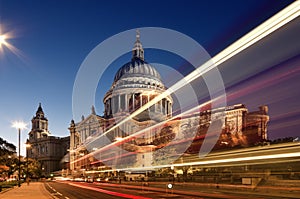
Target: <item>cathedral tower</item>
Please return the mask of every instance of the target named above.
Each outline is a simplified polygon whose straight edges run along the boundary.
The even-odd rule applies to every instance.
[[[39,103],[39,106],[36,112],[36,115],[32,118],[31,123],[32,121],[32,128],[30,132],[29,133],[29,141],[37,140],[38,139],[43,137],[47,137],[51,134],[50,133],[48,130],[48,120],[45,116],[43,110],[41,106],[41,103]]]

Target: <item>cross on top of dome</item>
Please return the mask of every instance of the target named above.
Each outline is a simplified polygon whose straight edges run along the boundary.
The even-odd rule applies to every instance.
[[[136,33],[136,37],[138,41],[140,37],[140,32],[137,28]]]
[[[136,31],[136,40],[134,46],[134,48],[132,50],[132,55],[133,55],[132,59],[136,59],[136,58],[140,59],[144,61],[144,50],[141,43],[140,38],[140,33],[138,29]]]

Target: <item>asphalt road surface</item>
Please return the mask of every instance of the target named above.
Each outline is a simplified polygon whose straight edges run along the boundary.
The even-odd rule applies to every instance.
[[[181,196],[170,193],[164,193],[154,192],[146,190],[134,190],[123,188],[116,186],[108,186],[103,187],[98,184],[89,183],[75,182],[70,183],[52,182],[48,182],[44,184],[46,188],[50,193],[51,195],[58,199],[95,199],[100,199],[133,198],[141,199],[158,198],[184,198],[188,199],[197,198],[202,198],[204,197]]]
[[[100,199],[127,198],[139,199],[160,198],[168,198],[197,199],[218,199],[222,198],[229,199],[246,199],[250,198],[263,199],[267,199],[286,198],[284,197],[278,197],[255,194],[255,195],[244,193],[223,192],[219,191],[205,190],[195,192],[196,188],[193,190],[179,190],[175,193],[172,192],[166,188],[166,189],[151,187],[152,188],[143,187],[141,190],[141,187],[126,185],[125,184],[97,183],[73,182],[66,181],[64,182],[46,182],[45,185],[46,188],[54,198],[59,199]],[[190,194],[192,192],[195,194]]]

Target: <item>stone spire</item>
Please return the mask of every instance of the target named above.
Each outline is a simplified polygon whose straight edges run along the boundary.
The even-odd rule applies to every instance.
[[[92,105],[91,109],[91,113],[95,115],[96,115],[96,113],[94,105]]]
[[[44,117],[44,113],[40,102],[39,105],[39,106],[36,112],[36,117],[41,118],[43,118]]]
[[[136,30],[136,40],[134,46],[134,48],[132,50],[132,59],[138,58],[142,60],[144,60],[144,50],[141,43],[140,38],[140,34],[139,30]]]

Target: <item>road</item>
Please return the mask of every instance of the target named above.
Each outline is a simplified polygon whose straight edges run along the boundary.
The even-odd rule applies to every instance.
[[[104,186],[104,187],[99,184],[92,183],[72,182],[67,183],[57,182],[47,182],[45,185],[46,189],[50,192],[51,195],[58,199],[83,199],[81,198],[90,199],[99,198],[103,199],[130,198],[144,199],[157,198],[196,198],[203,198],[201,197],[181,196],[173,194],[169,192],[168,194],[159,192],[154,192],[147,190],[132,190],[117,186]]]
[[[114,196],[99,192],[90,190],[88,189],[80,188],[64,183],[57,183],[51,182],[45,184],[46,189],[50,192],[50,194],[56,198],[62,199],[89,198],[98,198],[109,199],[113,199],[120,198],[115,196]]]
[[[201,199],[218,199],[223,198],[230,199],[245,199],[249,198],[264,199],[285,198],[283,197],[277,197],[264,195],[254,194],[250,194],[238,192],[239,193],[233,193],[233,191],[226,192],[213,190],[200,190],[196,187],[188,189],[182,190],[178,189],[173,191],[173,192],[168,189],[167,190],[161,187],[145,187],[129,185],[122,184],[100,183],[69,182],[46,182],[45,185],[46,189],[50,192],[52,196],[57,199],[79,199],[83,198],[94,199],[99,198],[103,199],[124,198],[149,199],[147,198],[166,198]]]

